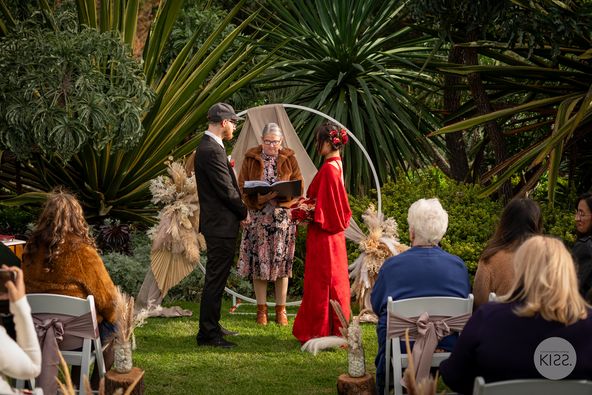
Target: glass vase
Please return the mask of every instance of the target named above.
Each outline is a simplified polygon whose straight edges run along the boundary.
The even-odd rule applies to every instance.
[[[132,369],[133,366],[132,361],[132,348],[130,342],[125,342],[121,343],[116,341],[114,344],[114,361],[112,369],[119,373],[129,373]]]
[[[362,347],[357,347],[356,349],[352,349],[351,346],[348,350],[348,373],[350,377],[363,377],[366,373],[365,368],[365,364],[364,351]]]

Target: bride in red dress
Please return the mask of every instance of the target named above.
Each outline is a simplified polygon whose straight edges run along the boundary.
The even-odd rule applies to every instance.
[[[348,139],[346,131],[329,122],[321,125],[316,130],[318,151],[324,158],[324,162],[309,187],[307,193],[308,201],[314,203],[314,212],[311,213],[306,240],[306,252],[304,278],[304,295],[293,325],[293,334],[302,344],[313,338],[335,335],[340,336],[340,321],[330,305],[329,299],[337,300],[348,322],[350,315],[350,285],[348,271],[348,261],[344,230],[348,227],[351,216],[351,211],[344,185],[343,172],[340,150]]]

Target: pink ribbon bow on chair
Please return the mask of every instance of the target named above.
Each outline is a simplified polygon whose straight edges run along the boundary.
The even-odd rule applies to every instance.
[[[58,344],[64,343],[64,337],[72,337],[83,338],[92,336],[94,332],[91,312],[84,315],[76,317],[65,317],[63,318],[46,314],[33,314],[33,320],[42,351],[42,369],[40,374],[37,378],[38,382],[36,385],[42,388],[45,394],[57,394],[57,374],[60,361],[58,353],[59,349]]]
[[[469,313],[452,317],[446,317],[438,316],[430,317],[428,313],[424,312],[418,318],[409,318],[392,315],[390,317],[388,336],[393,337],[404,337],[405,330],[409,328],[409,335],[415,337],[415,343],[412,349],[412,356],[415,363],[416,372],[415,377],[417,382],[428,377],[432,359],[434,352],[439,341],[453,332],[460,332],[472,314]],[[401,383],[405,386],[403,379]]]

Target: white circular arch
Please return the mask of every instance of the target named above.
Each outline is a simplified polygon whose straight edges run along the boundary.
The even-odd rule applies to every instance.
[[[282,103],[281,105],[285,108],[293,108],[313,113],[333,122],[342,128],[345,129],[350,138],[354,141],[363,153],[371,169],[376,187],[377,193],[377,212],[379,216],[382,214],[381,208],[382,204],[381,199],[380,184],[377,172],[369,155],[365,148],[355,135],[344,125],[339,122],[330,116],[317,110],[304,106],[292,104]],[[236,115],[242,116],[247,113],[249,109],[241,111]]]
[[[373,176],[377,192],[377,212],[380,218],[382,212],[381,209],[381,195],[379,178],[373,163],[368,153],[365,148],[355,135],[344,125],[328,115],[317,110],[305,106],[283,103],[281,105],[285,108],[292,108],[310,112],[320,116],[328,120],[333,122],[342,128],[345,129],[349,137],[353,140],[363,153],[371,169]],[[225,291],[232,296],[233,302],[233,308],[238,307],[237,298],[252,304],[257,304],[257,300],[245,296],[225,286]],[[301,304],[301,300],[290,302],[285,303],[288,306],[298,306]],[[205,275],[205,269],[201,262],[197,264]],[[246,114],[249,109],[240,112],[236,115],[241,116]],[[267,302],[267,305],[271,306],[275,306],[275,302]]]

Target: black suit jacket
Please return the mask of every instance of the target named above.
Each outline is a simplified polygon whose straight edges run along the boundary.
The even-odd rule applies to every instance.
[[[247,215],[247,209],[241,198],[236,178],[228,160],[225,150],[210,136],[204,134],[197,149],[195,160],[195,173],[200,209],[200,231],[206,236],[231,238],[237,236],[240,223]]]

